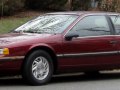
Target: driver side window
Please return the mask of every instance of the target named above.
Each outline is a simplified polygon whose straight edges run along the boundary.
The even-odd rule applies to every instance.
[[[107,21],[105,16],[88,16],[84,18],[77,23],[69,32],[70,33],[75,33],[79,34],[79,37],[89,36],[93,36],[106,35],[110,35],[110,29]]]

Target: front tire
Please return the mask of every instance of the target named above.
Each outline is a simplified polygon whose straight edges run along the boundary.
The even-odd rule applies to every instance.
[[[23,78],[25,78],[30,84],[35,85],[42,85],[47,83],[51,80],[53,73],[53,65],[51,56],[45,51],[41,50],[39,50],[32,52],[26,59],[24,64],[23,67]]]

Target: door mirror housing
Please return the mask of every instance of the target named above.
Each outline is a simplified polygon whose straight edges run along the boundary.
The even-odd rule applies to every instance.
[[[78,37],[80,36],[76,33],[73,33],[69,34],[65,36],[65,40],[69,41],[73,39],[74,38]]]

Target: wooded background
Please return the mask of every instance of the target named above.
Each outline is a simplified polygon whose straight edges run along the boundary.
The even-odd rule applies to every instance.
[[[16,12],[18,12],[24,9],[42,10],[52,10],[61,11],[65,10],[69,11],[78,10],[84,11],[85,10],[94,10],[109,11],[120,12],[120,0],[0,0],[0,16],[12,15]]]

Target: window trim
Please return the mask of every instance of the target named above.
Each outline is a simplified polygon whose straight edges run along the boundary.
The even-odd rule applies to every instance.
[[[109,16],[107,15],[95,14],[97,15],[90,14],[86,14],[88,15],[85,15],[81,17],[78,18],[78,22],[77,20],[76,23],[70,28],[69,29],[64,35],[64,39],[65,37],[74,26],[84,18],[90,16],[105,16],[106,19],[108,23],[108,25],[110,29],[110,35],[105,35],[91,36],[80,36],[76,38],[85,38],[96,37],[107,36],[111,36],[115,35],[115,31],[112,24],[112,21],[111,21]],[[111,27],[111,25],[112,25],[112,26]]]
[[[55,15],[62,15],[67,16],[65,15],[72,16],[76,16],[78,17],[74,20],[72,21],[74,22],[70,23],[70,25],[68,25],[65,29],[64,28],[62,32],[58,33],[55,34],[62,34],[64,31],[65,30],[72,24],[73,23],[79,18],[79,15],[75,14],[76,15],[72,14],[57,14],[47,13],[49,14],[44,14],[31,19],[21,25],[17,27],[12,30],[11,29],[9,33],[11,33],[15,31],[16,29],[29,22],[33,20],[37,21],[35,19],[39,18],[40,17],[48,15],[52,15],[50,16]],[[38,19],[38,20],[39,20],[40,19]]]
[[[111,15],[112,14],[108,15],[108,17],[111,22],[112,28],[113,26],[114,35],[120,35],[116,33],[118,32],[116,31],[114,23],[112,21],[111,16],[119,16],[120,18],[120,14],[115,14]]]

